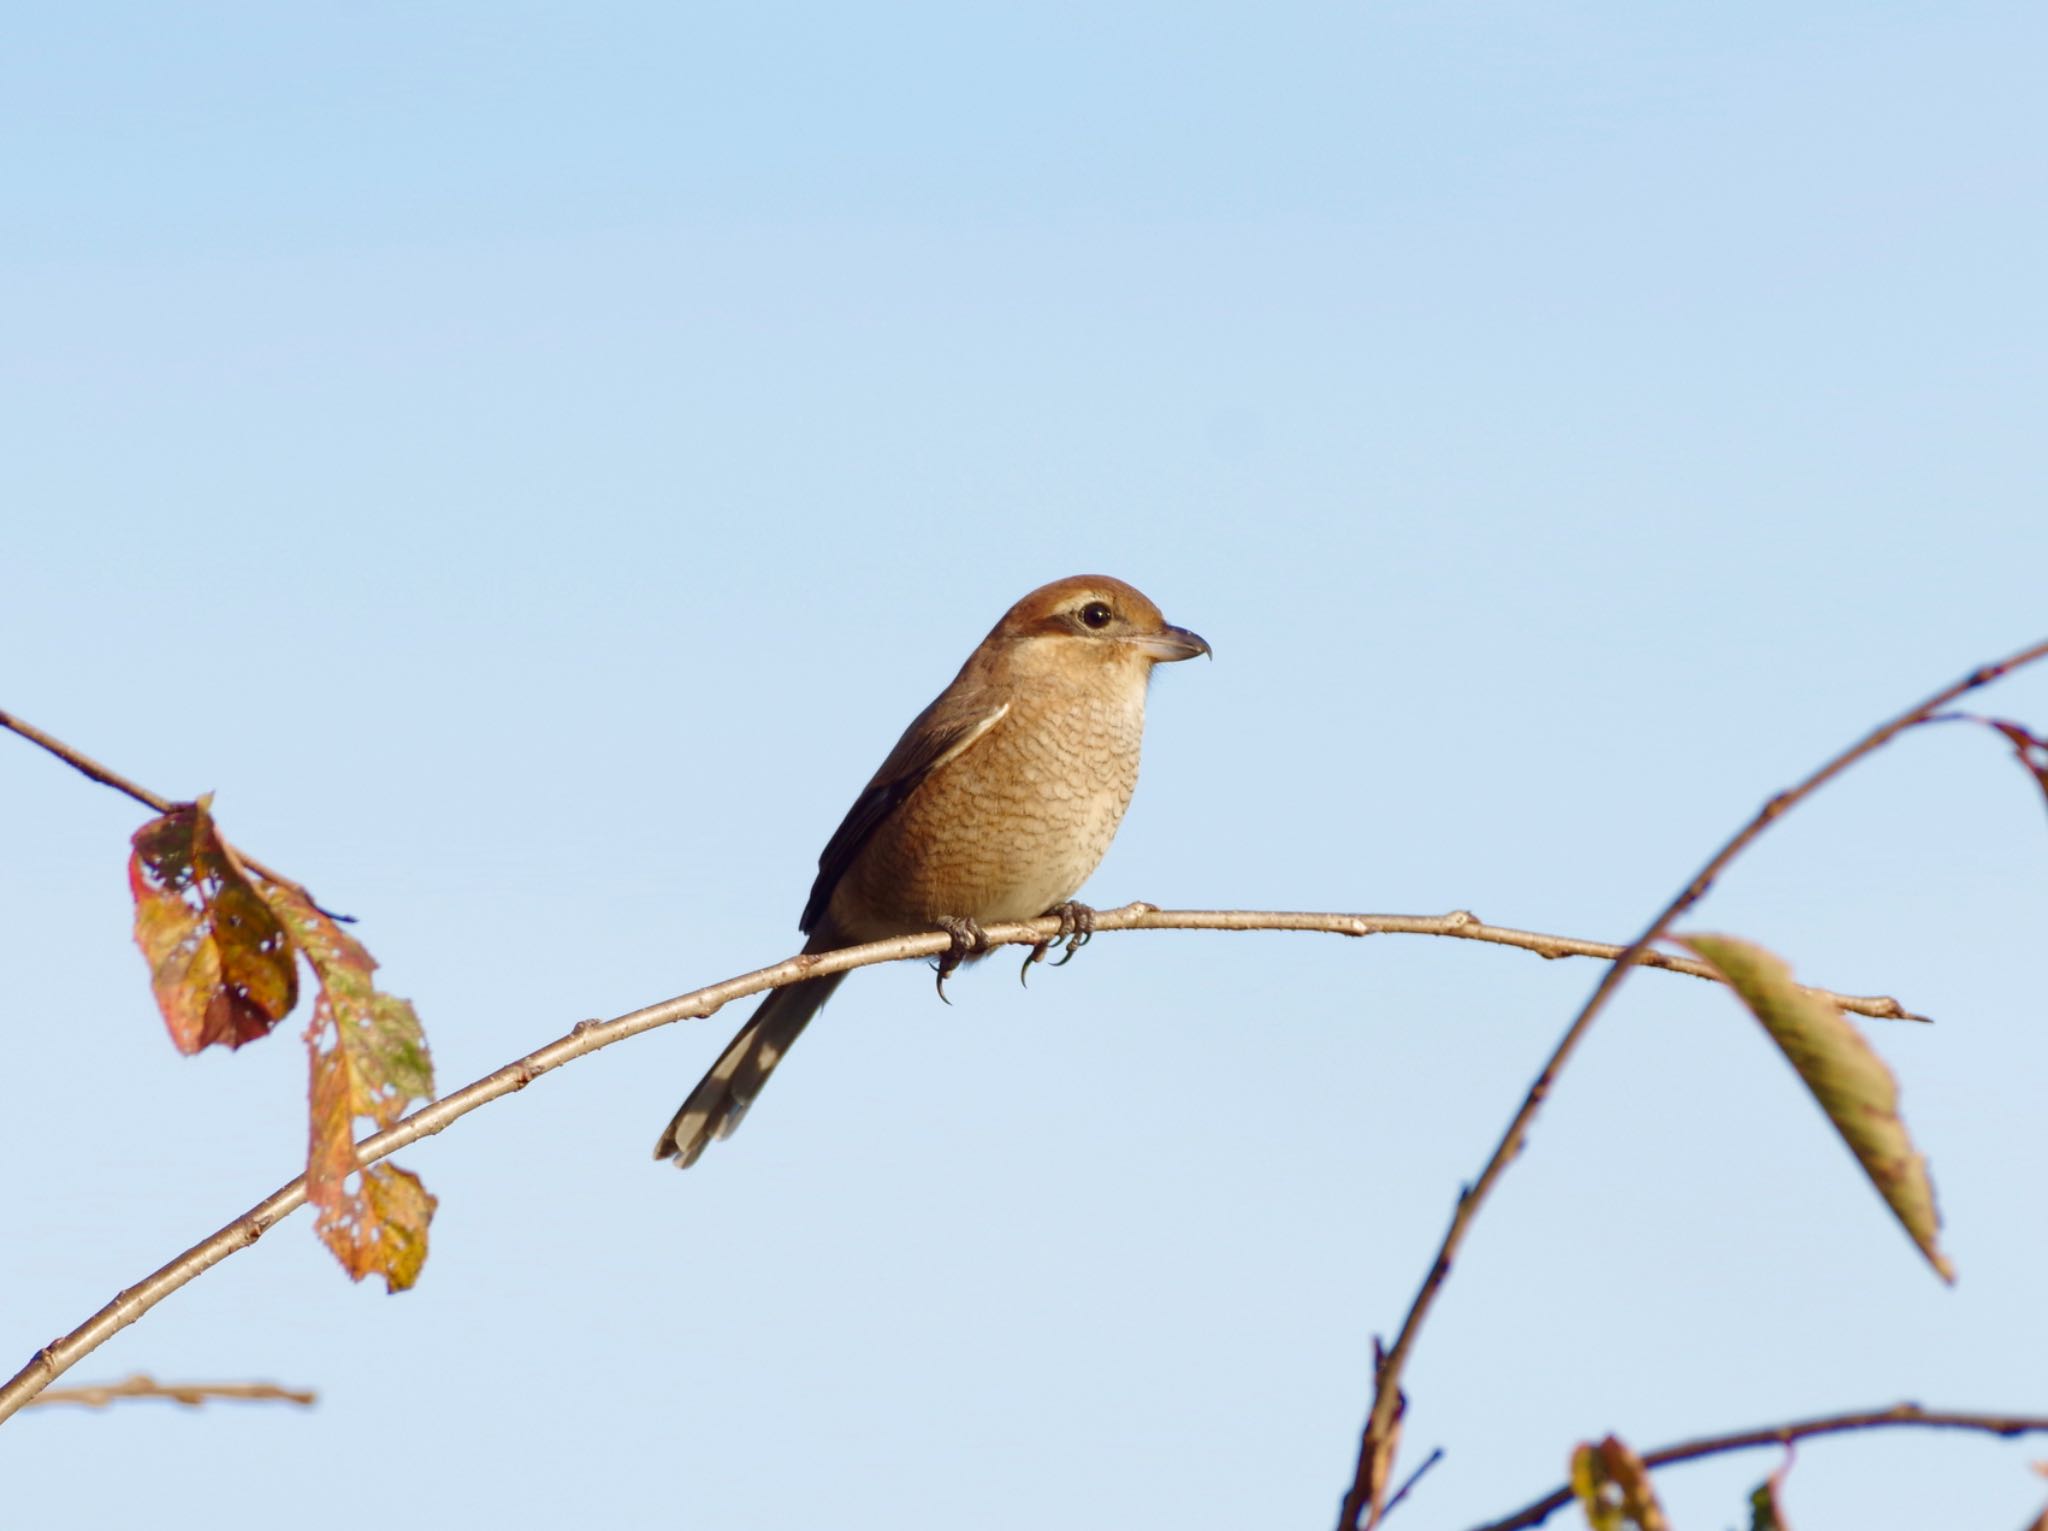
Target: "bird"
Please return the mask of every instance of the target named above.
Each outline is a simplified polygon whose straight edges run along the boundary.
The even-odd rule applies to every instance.
[[[1167,622],[1154,602],[1123,580],[1080,574],[1043,585],[1016,602],[974,650],[951,683],[910,724],[826,843],[799,925],[810,954],[912,933],[945,931],[953,940],[939,964],[939,993],[953,968],[987,949],[981,925],[1060,914],[1069,956],[1092,930],[1092,911],[1071,901],[1106,853],[1136,786],[1148,682],[1155,666],[1212,653],[1203,637]],[[655,1146],[655,1156],[688,1168],[714,1140],[730,1137],[783,1057],[846,976],[833,974],[771,990],[675,1114]],[[1032,950],[1024,968],[1044,956],[1049,942]]]

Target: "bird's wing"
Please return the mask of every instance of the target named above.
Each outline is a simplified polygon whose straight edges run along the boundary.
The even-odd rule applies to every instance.
[[[942,694],[914,720],[850,810],[821,853],[818,874],[798,927],[808,935],[821,921],[836,886],[869,836],[926,778],[963,754],[1000,722],[1010,711],[1010,702],[980,688],[962,690],[956,687]]]

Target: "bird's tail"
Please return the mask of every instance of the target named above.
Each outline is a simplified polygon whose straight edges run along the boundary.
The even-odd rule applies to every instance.
[[[735,1130],[776,1066],[846,975],[832,974],[771,991],[682,1105],[658,1141],[654,1151],[656,1159],[674,1158],[679,1169],[692,1165],[712,1140],[726,1138]]]

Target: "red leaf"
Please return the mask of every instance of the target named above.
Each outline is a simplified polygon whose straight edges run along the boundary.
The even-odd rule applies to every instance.
[[[297,975],[293,946],[281,922],[219,834],[210,815],[210,795],[150,821],[133,835],[129,877],[136,908],[134,935],[150,967],[152,988],[175,1045],[188,1056],[213,1043],[233,1048],[266,1035],[297,1003]]]

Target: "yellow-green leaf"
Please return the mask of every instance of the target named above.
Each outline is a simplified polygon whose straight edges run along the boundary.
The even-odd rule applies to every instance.
[[[1571,1485],[1592,1531],[1670,1531],[1669,1523],[1657,1499],[1647,1471],[1639,1455],[1613,1435],[1598,1443],[1581,1444],[1572,1454]]]
[[[393,1291],[412,1285],[426,1256],[428,1228],[436,1203],[412,1174],[387,1164],[363,1166],[355,1146],[359,1122],[373,1129],[391,1126],[414,1100],[432,1099],[432,1064],[411,1003],[379,991],[374,984],[375,959],[337,924],[293,890],[266,885],[271,903],[313,968],[320,986],[306,1040],[310,1067],[308,1198],[317,1208],[316,1231],[354,1279],[379,1273]]]
[[[136,910],[134,935],[150,967],[152,988],[175,1046],[188,1055],[214,1044],[235,1048],[267,1034],[297,1003],[296,957],[283,925],[220,836],[210,814],[210,797],[176,808],[144,825],[133,837],[129,879]]]
[[[1696,935],[1679,939],[1727,980],[1777,1043],[1910,1236],[1943,1279],[1953,1281],[1954,1269],[1938,1246],[1939,1218],[1926,1162],[1914,1146],[1898,1113],[1898,1089],[1890,1071],[1846,1017],[1794,982],[1786,963],[1753,943],[1723,935]]]

